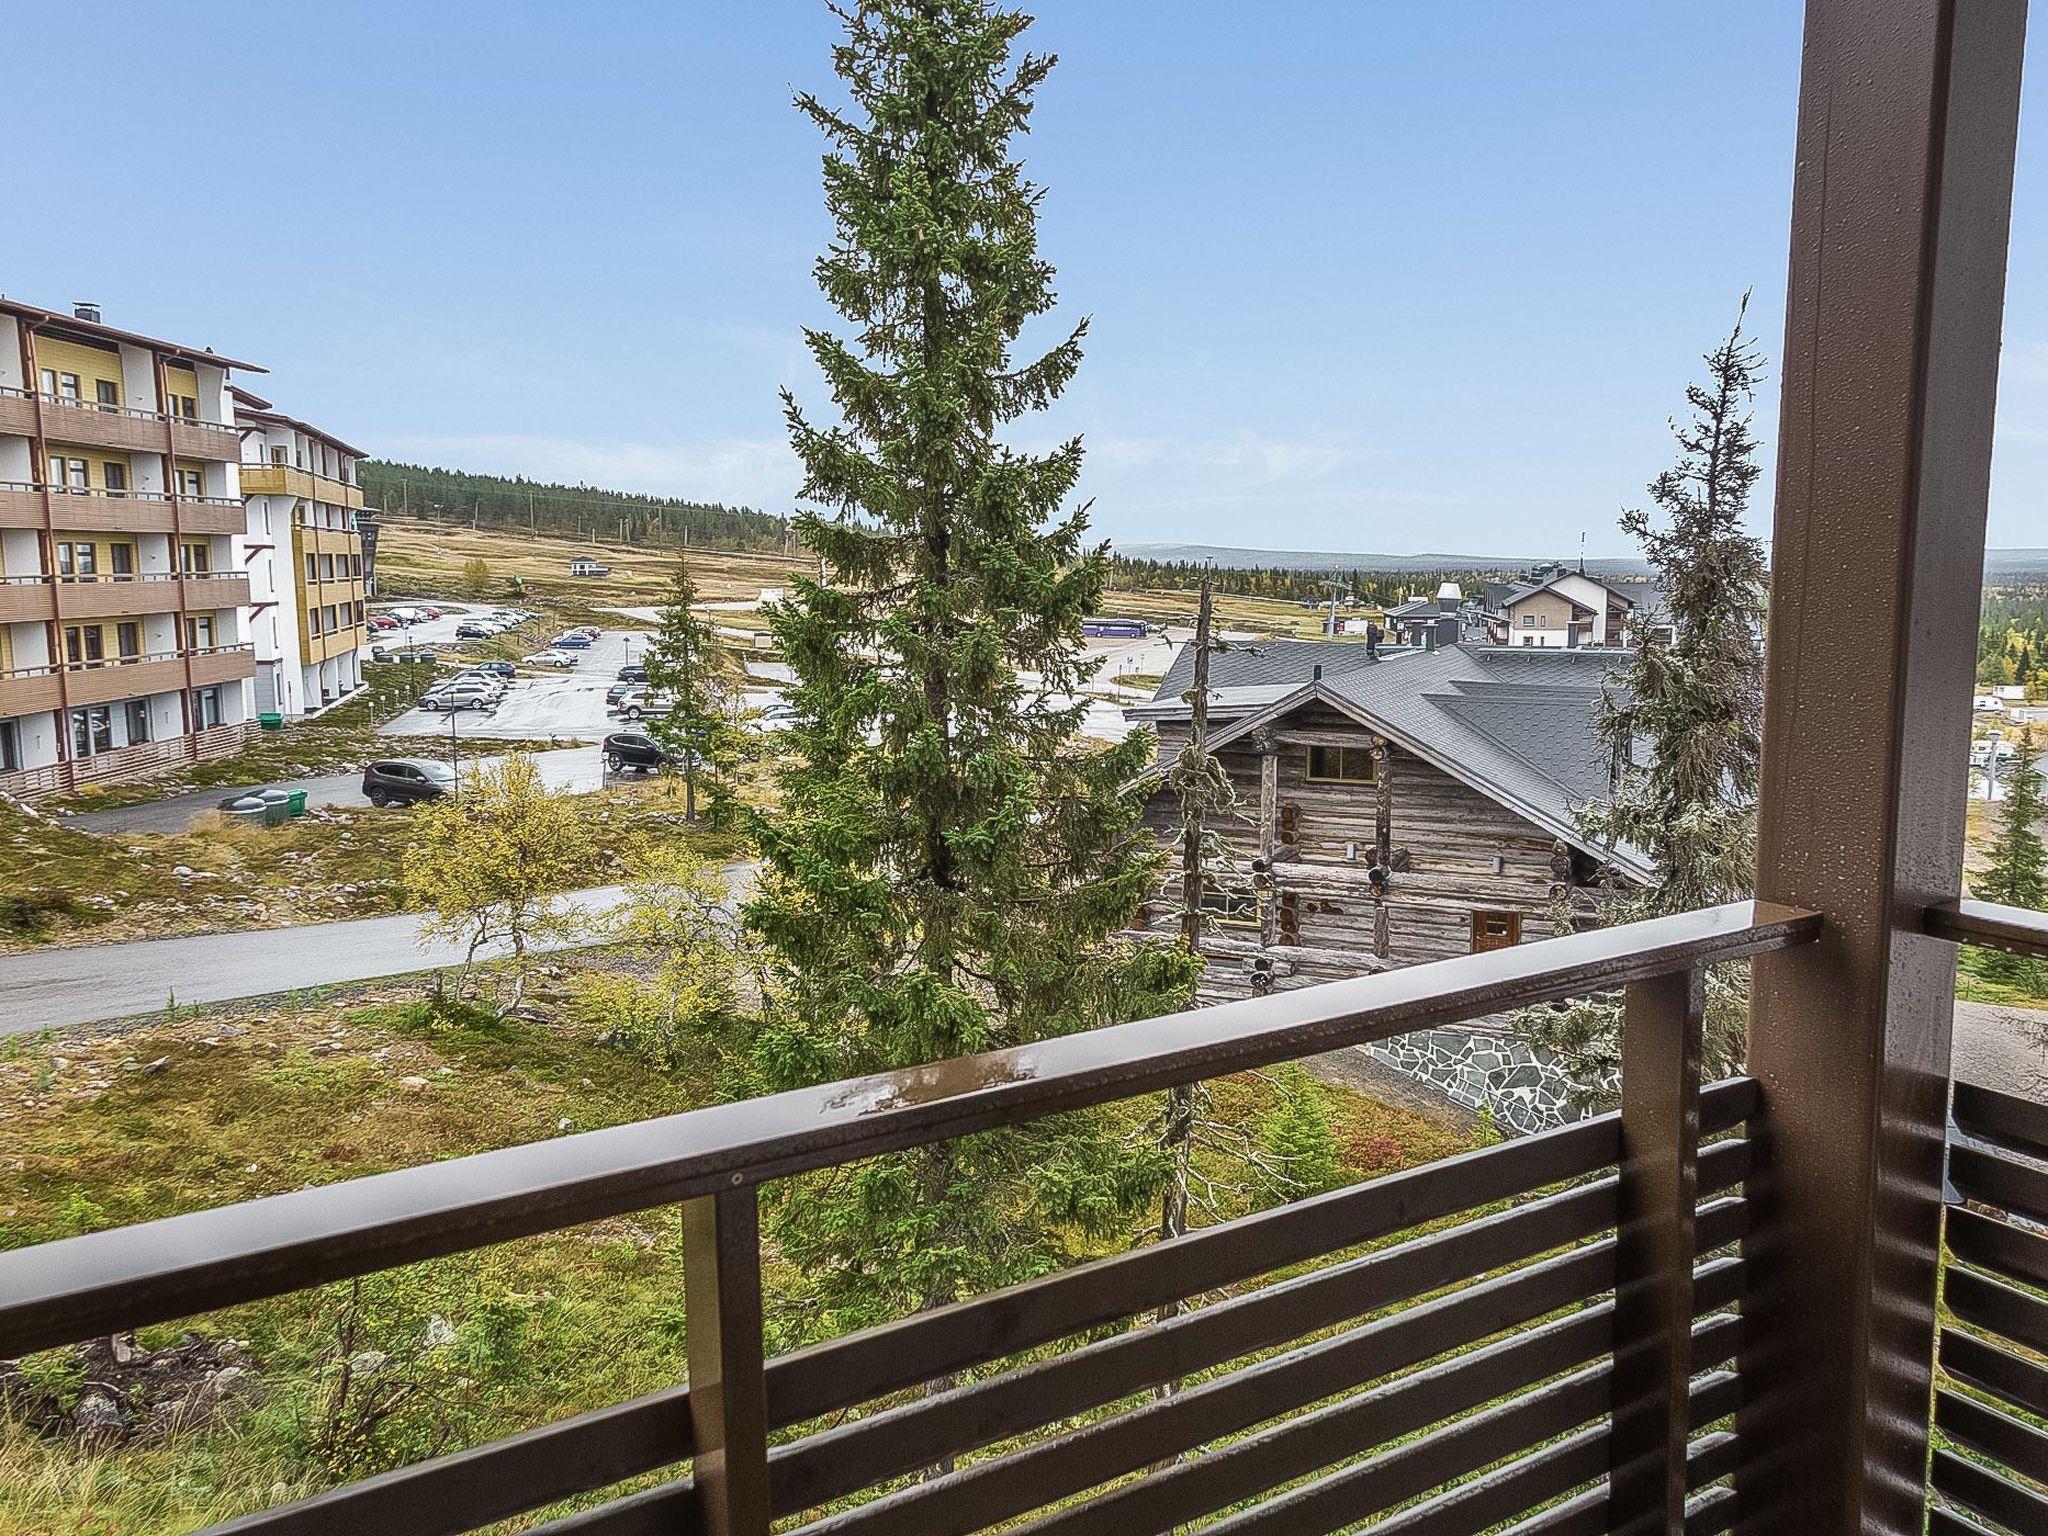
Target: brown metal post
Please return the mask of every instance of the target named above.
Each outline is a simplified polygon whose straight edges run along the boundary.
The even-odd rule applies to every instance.
[[[1968,735],[2024,29],[2024,0],[1809,0],[1800,102],[1769,637],[1757,894],[1821,911],[1827,928],[1816,947],[1756,962],[1750,1057],[1763,1088],[1742,1366],[1740,1529],[1918,1534],[1922,1525],[1954,962],[1951,947],[1919,935],[1923,910],[1957,894],[1961,866]]]
[[[693,1478],[706,1536],[766,1536],[770,1525],[766,1448],[766,1424],[757,1193],[752,1186],[684,1202],[686,1332],[694,1445]]]
[[[1617,1532],[1680,1532],[1683,1527],[1686,1446],[1690,1428],[1691,1333],[1700,1121],[1699,1094],[1704,1008],[1703,973],[1696,968],[1627,987],[1622,1042],[1620,1205],[1617,1256],[1614,1407],[1608,1529]]]

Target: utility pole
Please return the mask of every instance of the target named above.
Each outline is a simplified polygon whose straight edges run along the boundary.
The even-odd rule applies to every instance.
[[[1321,584],[1330,591],[1330,608],[1326,632],[1328,638],[1335,639],[1338,632],[1338,608],[1340,596],[1347,595],[1351,590],[1349,584],[1341,581],[1327,581]],[[1205,574],[1205,589],[1210,578]]]

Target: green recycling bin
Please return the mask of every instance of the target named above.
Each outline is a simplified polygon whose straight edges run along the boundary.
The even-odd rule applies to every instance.
[[[291,817],[297,817],[305,815],[307,811],[308,791],[304,790],[297,790],[289,792],[288,799],[288,812]]]
[[[284,722],[284,717],[280,712],[270,711],[259,712],[258,721],[260,729],[268,731],[282,730]]]

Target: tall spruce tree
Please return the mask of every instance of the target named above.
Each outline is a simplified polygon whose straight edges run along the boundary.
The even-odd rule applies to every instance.
[[[665,713],[650,713],[649,730],[668,752],[684,783],[686,819],[697,819],[699,788],[709,790],[716,805],[723,792],[733,744],[728,695],[737,682],[729,654],[708,618],[696,611],[697,589],[685,562],[677,561],[658,620],[658,629],[644,659],[648,689],[670,706]]]
[[[2031,729],[2022,735],[2006,784],[2006,798],[2000,803],[1998,830],[1989,847],[1987,868],[1970,882],[1972,894],[1984,900],[2037,910],[2048,904],[2048,852],[2037,829],[2044,813],[2044,784],[2036,763],[2039,745]],[[2048,967],[2038,960],[1985,949],[1971,956],[1971,969],[1981,974],[2039,990],[2048,977]]]
[[[1646,884],[1611,883],[1606,919],[1621,922],[1676,913],[1746,897],[1752,887],[1762,704],[1762,639],[1767,570],[1761,541],[1745,532],[1742,521],[1761,470],[1750,410],[1763,358],[1742,330],[1748,300],[1745,294],[1733,332],[1705,358],[1708,381],[1687,386],[1687,414],[1671,424],[1680,455],[1648,488],[1658,516],[1640,508],[1624,513],[1620,527],[1637,539],[1662,591],[1662,612],[1637,613],[1630,630],[1631,655],[1599,703],[1598,731],[1614,765],[1613,792],[1581,814],[1584,833],[1601,847],[1628,847],[1646,858],[1654,871]],[[1525,1035],[1556,1051],[1589,1099],[1611,1097],[1619,1069],[1620,1001],[1607,997],[1526,1012],[1517,1020]],[[1747,968],[1720,967],[1709,975],[1704,1064],[1717,1077],[1737,1068],[1745,1055],[1748,1005]]]
[[[1096,751],[1081,743],[1079,688],[1095,671],[1080,645],[1080,622],[1103,590],[1105,551],[1083,546],[1086,508],[1063,513],[1083,462],[1078,439],[1036,455],[1002,445],[998,429],[1053,400],[1076,371],[1085,324],[1028,362],[1011,355],[1024,325],[1053,306],[1052,272],[1036,247],[1038,192],[1009,153],[1053,60],[1011,52],[1029,19],[982,0],[867,0],[835,9],[846,30],[834,58],[849,100],[842,108],[802,94],[797,105],[825,134],[824,192],[837,232],[816,277],[851,334],[805,333],[838,408],[839,423],[821,426],[785,394],[789,434],[806,474],[800,536],[821,558],[821,579],[796,579],[771,621],[796,677],[789,696],[800,712],[774,813],[752,818],[765,868],[747,916],[767,948],[773,1002],[758,1047],[767,1083],[796,1085],[1006,1046],[1156,1012],[1181,996],[1189,971],[1177,949],[1115,940],[1161,871],[1131,788],[1147,760],[1147,738]],[[1158,1191],[1157,1140],[1122,1135],[1106,1117],[1075,1115],[881,1159],[802,1190],[777,1225],[784,1254],[817,1279],[821,1301],[847,1323],[938,1303],[1057,1263],[1062,1231],[1118,1227]]]

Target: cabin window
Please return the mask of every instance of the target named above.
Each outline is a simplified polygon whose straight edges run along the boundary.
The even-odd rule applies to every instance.
[[[1364,746],[1343,746],[1313,745],[1308,748],[1306,777],[1312,781],[1356,783],[1372,783],[1374,775],[1371,748]]]
[[[1219,927],[1257,930],[1262,927],[1259,897],[1253,889],[1205,887],[1201,902],[1202,911]]]
[[[1520,913],[1495,911],[1474,911],[1471,916],[1471,950],[1475,953],[1510,947],[1520,944]]]

